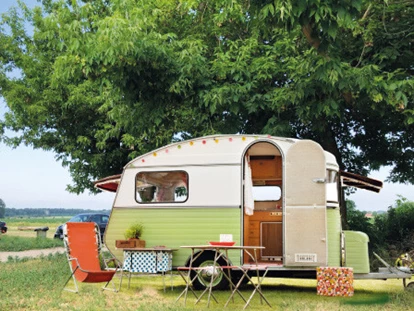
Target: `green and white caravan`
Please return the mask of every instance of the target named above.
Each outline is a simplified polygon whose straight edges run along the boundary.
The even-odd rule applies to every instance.
[[[323,150],[319,144],[313,141],[260,135],[215,135],[174,143],[138,157],[125,166],[122,174],[105,178],[96,182],[96,187],[116,193],[104,239],[106,246],[112,254],[122,261],[123,251],[116,248],[116,240],[122,239],[126,228],[136,222],[144,224],[143,238],[148,247],[163,246],[178,248],[173,257],[173,267],[183,266],[189,261],[190,250],[179,248],[184,245],[203,245],[218,240],[221,234],[231,234],[237,245],[257,245],[265,247],[258,256],[260,262],[272,267],[267,276],[282,277],[315,277],[317,267],[336,266],[353,267],[355,276],[376,278],[369,270],[368,237],[364,232],[342,231],[339,203],[340,188],[344,186],[355,186],[378,192],[382,186],[382,182],[350,173],[340,172],[336,159],[332,154]],[[243,252],[231,251],[230,261],[236,265],[249,264],[249,258],[244,257]],[[206,267],[213,262],[213,254],[204,253],[195,264]],[[221,283],[216,286],[224,286],[225,278],[218,278]],[[203,286],[202,278],[198,285]],[[382,275],[377,278],[386,278]]]

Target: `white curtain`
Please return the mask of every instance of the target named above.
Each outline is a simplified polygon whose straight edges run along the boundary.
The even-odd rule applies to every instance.
[[[253,215],[254,211],[253,185],[251,169],[250,164],[250,158],[247,154],[245,157],[245,162],[244,166],[245,171],[244,190],[244,204],[245,214],[251,216],[249,215]]]

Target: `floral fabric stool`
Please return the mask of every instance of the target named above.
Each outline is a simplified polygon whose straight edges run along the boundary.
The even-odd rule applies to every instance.
[[[324,296],[337,296],[348,297],[353,296],[354,292],[353,281],[353,268],[341,267],[317,267],[317,294]]]

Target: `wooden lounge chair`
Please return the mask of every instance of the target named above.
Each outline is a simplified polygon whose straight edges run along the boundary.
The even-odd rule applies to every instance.
[[[101,244],[99,227],[95,223],[87,222],[83,223],[79,222],[73,223],[67,222],[64,228],[64,242],[67,256],[71,272],[72,272],[65,284],[64,289],[65,290],[77,293],[79,291],[77,282],[95,283],[106,282],[106,284],[102,289],[118,292],[122,284],[122,269],[119,269],[120,264],[115,261],[115,257],[108,260],[104,259],[100,251]],[[113,277],[118,271],[121,271],[119,289],[116,288],[113,281],[113,289],[107,287]],[[110,270],[102,269],[100,259],[102,257],[103,263],[107,269],[108,262],[113,261],[115,262],[115,268]],[[75,289],[71,289],[66,287],[72,277],[75,285]]]

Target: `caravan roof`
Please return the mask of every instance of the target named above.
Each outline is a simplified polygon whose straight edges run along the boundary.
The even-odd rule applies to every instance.
[[[204,137],[174,143],[155,150],[138,157],[133,160],[126,165],[125,169],[136,167],[141,167],[185,165],[205,165],[206,163],[213,164],[240,164],[245,151],[248,147],[256,142],[269,142],[275,144],[280,151],[283,158],[287,151],[298,139],[276,137],[268,135],[213,135]],[[338,170],[338,166],[334,156],[325,150],[325,155],[327,167]]]

